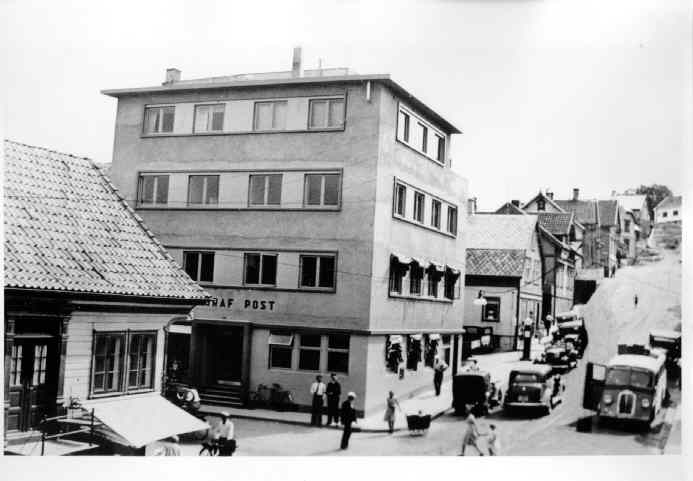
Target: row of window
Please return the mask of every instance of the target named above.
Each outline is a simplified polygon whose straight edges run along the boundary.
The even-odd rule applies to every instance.
[[[413,211],[411,214],[410,219],[420,224],[425,225],[438,230],[444,230],[441,226],[442,218],[442,202],[435,198],[431,197],[430,216],[427,223],[425,216],[427,195],[412,188],[414,197],[413,202]],[[393,207],[395,216],[403,218],[408,218],[407,207],[407,201],[408,189],[405,184],[398,182],[395,184],[394,205]],[[456,235],[458,219],[456,206],[447,205],[445,232]]]
[[[437,355],[442,354],[443,361],[450,366],[451,350],[451,335],[447,334],[413,334],[411,335],[390,335],[386,337],[385,344],[385,363],[388,370],[392,372],[399,372],[403,368],[414,371],[418,370],[419,365],[422,361],[425,366],[433,367]],[[406,352],[406,362],[404,357]]]
[[[325,98],[309,100],[308,117],[308,129],[338,129],[344,127],[345,109],[345,103],[344,98]],[[287,100],[274,100],[270,101],[254,101],[252,127],[254,131],[287,130]],[[195,105],[194,112],[193,133],[208,133],[221,132],[225,130],[226,103],[207,104]],[[176,113],[176,105],[152,106],[145,107],[143,132],[148,135],[173,133]]]
[[[305,255],[301,254],[299,258],[298,288],[334,290],[336,286],[336,254]],[[277,287],[278,253],[243,253],[244,269],[243,284],[248,286],[267,287]],[[183,266],[187,274],[194,280],[200,282],[214,282],[214,252],[196,251],[183,251]]]
[[[436,299],[446,299],[450,300],[459,299],[460,295],[459,271],[449,267],[445,268],[432,264],[425,266],[414,260],[408,262],[392,256],[390,266],[389,290],[391,294]],[[443,283],[442,289],[439,285]]]
[[[324,335],[308,333],[299,333],[276,331],[271,331],[269,341],[269,369],[287,369],[317,372],[325,371],[348,374],[349,362],[349,356],[350,336],[346,334],[334,334]]]
[[[435,161],[441,164],[445,165],[445,136],[440,132],[436,130],[403,106],[400,106],[398,115],[397,138],[399,141],[411,147]]]
[[[304,192],[303,203],[304,207],[334,207],[339,205],[340,199],[341,174],[335,173],[327,174],[304,174]],[[283,174],[254,174],[249,176],[248,207],[263,207],[280,206],[282,201],[282,188]],[[219,205],[219,175],[188,175],[188,186],[187,205],[191,206],[200,205]],[[168,203],[169,189],[169,175],[165,174],[147,175],[140,175],[137,200],[139,205],[164,205]]]
[[[99,332],[94,334],[94,345],[92,363],[91,394],[101,394],[122,393],[147,389],[153,389],[155,376],[155,364],[156,332],[152,331],[142,332],[120,331],[122,332]]]

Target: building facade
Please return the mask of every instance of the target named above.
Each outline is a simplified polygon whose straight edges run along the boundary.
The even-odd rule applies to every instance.
[[[112,178],[173,256],[214,297],[208,305],[194,309],[192,318],[175,329],[177,374],[200,388],[204,399],[242,405],[257,386],[276,383],[292,391],[295,401],[304,408],[310,405],[309,387],[316,374],[334,372],[340,376],[343,391],[356,391],[358,413],[382,407],[389,389],[402,396],[430,385],[432,358],[438,353],[455,366],[463,315],[464,244],[466,181],[452,172],[449,151],[451,135],[460,131],[385,75],[358,76],[342,70],[301,71],[299,58],[291,72],[256,74],[192,81],[181,80],[179,71],[169,70],[166,83],[158,87],[104,91],[118,100]],[[407,369],[400,375],[398,365],[400,356]]]
[[[655,218],[654,222],[658,224],[661,223],[668,223],[681,222],[682,218],[682,196],[668,196],[661,201],[654,209]]]
[[[42,418],[63,415],[70,406],[88,405],[99,414],[103,405],[113,406],[126,400],[134,407],[139,399],[151,406],[171,406],[160,394],[164,369],[165,326],[178,318],[187,316],[194,306],[206,302],[206,293],[180,269],[90,160],[37,147],[4,141],[5,236],[4,391],[5,439],[26,454],[40,454],[22,449],[26,433],[35,449],[36,438],[31,438],[31,432],[40,428]],[[166,421],[173,432],[186,432],[178,423],[174,407],[173,416]],[[153,422],[146,429],[156,429]]]

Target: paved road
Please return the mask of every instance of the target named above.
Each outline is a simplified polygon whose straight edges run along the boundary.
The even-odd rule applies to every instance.
[[[501,414],[488,417],[481,422],[483,428],[490,423],[496,423],[505,455],[517,455],[655,454],[660,452],[670,432],[670,426],[665,423],[649,433],[634,432],[600,427],[591,433],[578,433],[574,427],[577,419],[589,413],[581,408],[585,366],[586,361],[605,362],[615,354],[619,342],[647,342],[648,331],[653,327],[674,328],[680,317],[680,292],[681,266],[678,255],[669,254],[660,262],[649,265],[629,267],[620,270],[614,279],[606,280],[592,298],[585,311],[590,340],[583,362],[565,377],[567,388],[564,402],[549,415],[541,417],[509,418]],[[248,420],[236,420],[236,430],[240,445],[237,455],[455,455],[459,453],[463,424],[462,419],[446,414],[434,422],[428,433],[422,437],[414,437],[405,432],[399,432],[392,435],[377,433],[354,433],[349,451],[338,450],[341,431]],[[196,454],[197,445],[183,445],[185,454]],[[640,300],[636,309],[633,304],[633,296],[636,292]],[[680,395],[675,389],[672,396],[677,406]]]

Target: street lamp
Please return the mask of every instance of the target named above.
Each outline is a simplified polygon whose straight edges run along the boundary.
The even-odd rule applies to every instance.
[[[480,290],[477,297],[473,302],[474,305],[481,306],[485,306],[487,303],[487,301],[483,295],[483,291],[481,290]]]

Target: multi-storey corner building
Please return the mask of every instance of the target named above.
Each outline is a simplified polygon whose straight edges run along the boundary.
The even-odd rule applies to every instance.
[[[456,365],[463,315],[464,246],[461,235],[465,225],[466,181],[451,171],[450,140],[457,128],[386,75],[355,75],[344,69],[302,71],[296,58],[293,71],[181,81],[178,70],[170,69],[162,86],[103,91],[118,100],[111,178],[173,256],[214,298],[210,305],[194,309],[192,319],[173,326],[169,334],[169,375],[188,378],[210,402],[244,403],[250,390],[275,383],[291,390],[297,404],[310,406],[309,386],[317,373],[335,372],[341,377],[343,392],[355,390],[360,413],[382,407],[389,389],[401,396],[432,384],[431,360],[437,352]]]

